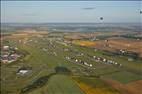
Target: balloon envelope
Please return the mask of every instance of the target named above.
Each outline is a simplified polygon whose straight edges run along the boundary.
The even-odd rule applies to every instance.
[[[100,20],[103,20],[103,17],[100,17]]]

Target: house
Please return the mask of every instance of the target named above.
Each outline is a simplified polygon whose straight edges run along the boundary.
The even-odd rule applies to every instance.
[[[3,50],[9,50],[9,46],[3,46]]]
[[[65,48],[64,51],[69,51],[69,49]]]
[[[1,57],[1,61],[4,63],[7,63],[8,62],[8,58],[6,57]]]
[[[104,62],[108,61],[104,58],[103,61]]]
[[[77,58],[75,61],[78,62]]]
[[[92,67],[92,64],[91,64],[88,66]]]
[[[19,69],[18,68],[17,74],[20,75],[25,75],[31,73],[32,69],[31,67],[23,67]]]
[[[68,60],[71,58],[67,56],[65,58]]]
[[[120,51],[123,55],[125,52],[127,52],[122,49],[120,49]]]
[[[75,54],[76,52],[76,56],[83,56],[84,54],[85,53],[80,53],[76,51]]]
[[[42,48],[42,50],[46,52],[47,51],[49,50],[45,48]]]
[[[29,72],[27,71],[29,70],[21,70],[16,74],[23,74],[23,75]]]
[[[18,50],[18,48],[16,47],[13,49]]]
[[[128,58],[128,61],[133,61],[133,58]]]
[[[96,57],[97,56],[93,56],[94,60]]]

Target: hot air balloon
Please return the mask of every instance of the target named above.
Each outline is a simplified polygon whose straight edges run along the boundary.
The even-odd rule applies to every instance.
[[[103,20],[103,17],[100,17],[100,20]]]

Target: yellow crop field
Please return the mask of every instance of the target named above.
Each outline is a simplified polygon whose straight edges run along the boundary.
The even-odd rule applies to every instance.
[[[109,89],[100,87],[101,88],[97,87],[94,87],[84,83],[80,82],[79,84],[78,82],[79,87],[87,94],[120,94],[116,92],[109,91]]]
[[[84,46],[88,47],[92,47],[95,46],[96,43],[91,41],[78,40],[74,40],[72,43],[76,45]]]

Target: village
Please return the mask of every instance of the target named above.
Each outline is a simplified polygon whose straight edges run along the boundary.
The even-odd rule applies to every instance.
[[[6,45],[5,45],[1,48],[1,52],[0,61],[3,63],[11,63],[18,60],[18,58],[19,58],[23,55],[18,52],[18,48],[17,47],[13,47]]]

